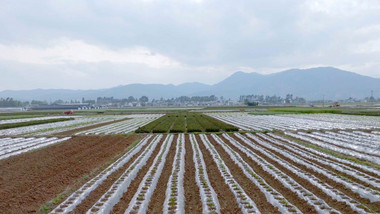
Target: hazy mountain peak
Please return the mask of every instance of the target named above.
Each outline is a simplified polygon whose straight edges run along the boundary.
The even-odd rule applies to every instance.
[[[196,82],[183,83],[178,85],[168,84],[131,84],[107,89],[93,90],[44,90],[4,91],[0,92],[0,97],[13,97],[14,99],[27,100],[37,99],[38,100],[52,100],[61,99],[66,100],[86,98],[87,99],[96,99],[96,97],[111,96],[118,98],[125,98],[129,96],[140,97],[144,95],[149,97],[150,99],[163,97],[167,98],[183,96],[208,95],[224,96],[226,98],[237,99],[241,95],[255,94],[262,95],[274,95],[284,96],[288,93],[311,100],[320,99],[324,96],[327,99],[344,99],[349,97],[360,98],[368,97],[371,90],[376,91],[380,91],[380,79],[365,76],[332,67],[316,67],[318,68],[300,69],[291,69],[276,73],[264,75],[253,72],[249,73],[238,71],[222,81],[213,85],[209,85]]]

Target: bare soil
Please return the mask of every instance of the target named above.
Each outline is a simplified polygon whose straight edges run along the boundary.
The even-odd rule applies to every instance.
[[[140,135],[126,136],[107,136],[103,137],[93,136],[75,136],[67,141],[11,157],[0,161],[0,213],[35,213],[40,212],[40,207],[46,202],[51,200],[61,193],[73,191],[90,179],[89,174],[95,174],[101,171],[101,168],[106,166],[127,150],[130,145],[141,137]]]
[[[221,213],[241,213],[241,209],[239,207],[237,203],[234,199],[235,197],[224,180],[216,164],[212,158],[211,155],[205,147],[202,142],[198,134],[196,137],[199,147],[201,150],[207,169],[207,173],[210,180],[211,185],[214,189],[218,197],[219,202],[221,209]]]
[[[196,171],[195,166],[193,160],[193,154],[194,152],[192,148],[190,140],[188,135],[186,135],[185,142],[185,147],[186,151],[185,158],[185,164],[184,185],[184,191],[186,203],[185,204],[185,212],[188,213],[202,213],[202,206],[200,192],[198,185],[196,184],[195,171]]]
[[[151,200],[148,206],[148,213],[161,213],[163,210],[164,202],[166,197],[164,197],[166,194],[167,184],[169,180],[172,171],[175,154],[178,135],[174,136],[173,141],[169,150],[170,151],[167,156],[166,160],[165,165],[158,181],[157,185],[151,198]]]

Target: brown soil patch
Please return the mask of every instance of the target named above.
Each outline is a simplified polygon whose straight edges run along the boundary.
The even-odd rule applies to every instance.
[[[0,161],[0,213],[34,213],[39,212],[41,206],[45,203],[64,191],[74,190],[85,183],[88,175],[100,170],[127,150],[128,146],[140,138],[142,136],[135,135],[126,137],[122,136],[108,136],[104,137],[92,136],[76,136],[69,140],[62,143],[52,145],[44,148],[8,158]]]
[[[114,206],[112,211],[110,212],[113,213],[124,213],[127,208],[128,208],[129,204],[136,192],[141,182],[148,171],[154,160],[157,155],[158,155],[160,148],[164,142],[165,138],[166,140],[166,135],[164,135],[153,152],[151,156],[146,163],[140,170],[137,174],[137,175],[133,180],[129,186],[127,192],[125,192],[123,196],[118,203]]]
[[[175,135],[167,156],[166,160],[165,165],[158,181],[157,185],[151,198],[151,200],[148,207],[148,213],[162,213],[163,209],[163,207],[166,196],[167,183],[168,183],[171,173],[174,160],[177,142],[178,135]]]
[[[200,192],[198,185],[196,184],[195,171],[196,171],[194,162],[193,161],[193,155],[194,151],[193,151],[189,137],[189,135],[186,135],[185,140],[185,147],[186,151],[185,158],[185,165],[184,184],[185,204],[185,212],[188,213],[202,213],[202,206]]]
[[[74,134],[79,132],[88,130],[103,126],[115,123],[120,122],[131,119],[129,118],[123,118],[125,119],[116,120],[108,122],[96,124],[95,125],[91,125],[80,128],[70,130],[57,133],[53,134],[53,136],[69,136],[74,135]]]
[[[202,142],[198,134],[196,137],[198,144],[203,156],[207,169],[207,173],[210,180],[211,185],[214,189],[218,197],[219,202],[221,209],[221,213],[241,213],[241,210],[238,205],[235,199],[235,197],[231,191],[221,175],[219,170],[216,164],[212,158],[211,155],[205,147]]]

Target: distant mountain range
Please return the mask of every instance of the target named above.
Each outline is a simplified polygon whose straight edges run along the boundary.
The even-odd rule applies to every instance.
[[[323,99],[321,98],[329,99],[362,98],[370,96],[371,91],[380,92],[380,79],[361,75],[331,67],[319,67],[308,69],[293,69],[266,75],[255,73],[251,73],[237,72],[219,83],[212,85],[208,85],[196,82],[192,83],[186,83],[175,86],[171,84],[167,85],[161,84],[130,84],[106,89],[92,90],[41,89],[29,90],[8,90],[0,92],[0,97],[4,98],[9,97],[20,100],[40,100],[53,101],[58,99],[67,100],[74,100],[83,98],[88,99],[94,99],[101,97],[127,98],[129,95],[138,98],[144,95],[151,99],[168,98],[183,96],[200,96],[211,95],[222,96],[236,100],[242,95],[256,94],[263,95],[273,95],[284,96],[289,93],[310,100]]]

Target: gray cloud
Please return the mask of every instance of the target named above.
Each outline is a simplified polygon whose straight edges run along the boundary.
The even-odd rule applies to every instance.
[[[197,81],[207,83],[215,83],[238,70],[268,73],[296,67],[309,67],[323,65],[334,66],[362,74],[380,78],[380,20],[380,2],[376,0],[343,0],[339,1],[319,0],[298,1],[294,0],[217,1],[213,0],[160,1],[156,0],[74,1],[13,1],[5,0],[0,6],[0,73],[7,83],[0,86],[0,90],[10,89],[51,88],[100,88],[136,82],[149,83],[172,83],[176,84],[188,81]],[[73,46],[73,42],[79,42],[86,56],[76,61],[69,57],[82,52]],[[171,62],[158,67],[149,64],[163,59]],[[146,53],[138,52],[136,57],[130,56],[142,48]],[[20,79],[19,75],[31,78]],[[62,48],[66,46],[72,51]],[[124,60],[111,60],[115,58]]]

